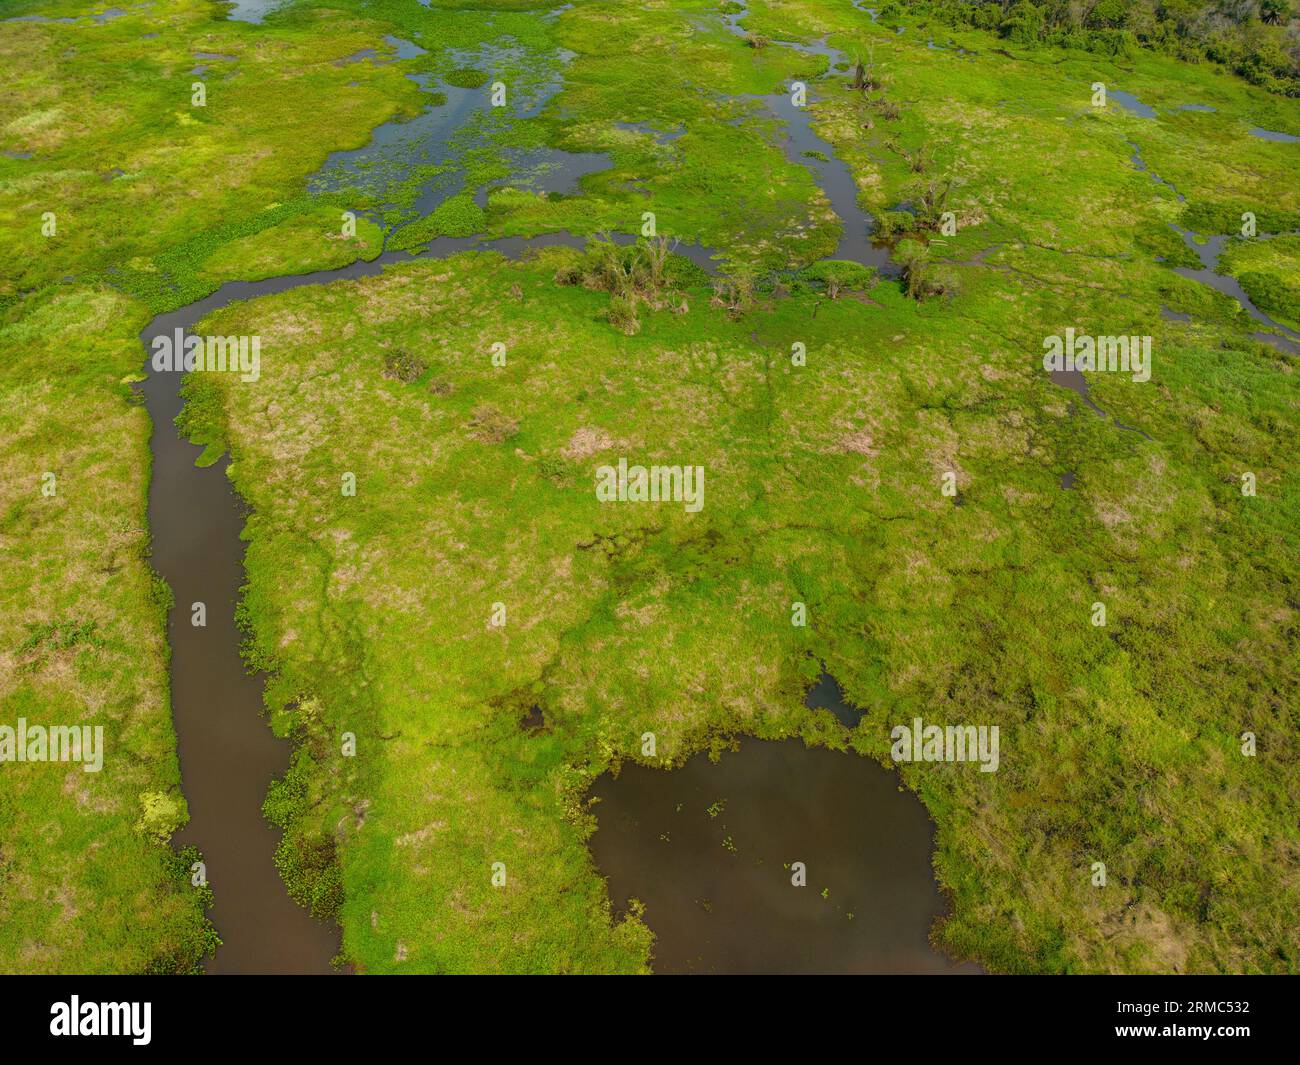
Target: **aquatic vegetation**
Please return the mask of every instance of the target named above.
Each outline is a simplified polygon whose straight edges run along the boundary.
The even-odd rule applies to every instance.
[[[0,42],[7,69],[26,71],[8,95],[2,147],[29,157],[0,159],[6,215],[14,221],[0,235],[6,260],[2,292],[14,296],[69,277],[102,278],[158,309],[186,304],[214,289],[233,264],[221,260],[203,277],[204,263],[226,245],[240,240],[267,275],[340,262],[340,240],[285,241],[281,226],[291,221],[300,237],[310,221],[321,223],[320,236],[341,234],[339,212],[356,204],[340,202],[331,218],[324,201],[302,198],[301,177],[321,164],[332,146],[347,147],[373,125],[409,106],[419,90],[390,67],[366,63],[337,66],[334,61],[374,42],[377,28],[362,21],[332,20],[328,36],[315,32],[309,20],[269,35],[247,24],[214,20],[206,0],[169,0],[101,24],[1,23]],[[196,50],[235,56],[199,78],[188,73]],[[195,79],[207,85],[204,107],[192,103]],[[54,213],[54,233],[43,233],[43,213]],[[265,235],[264,251],[245,239]],[[350,259],[363,253],[364,243],[347,251]],[[40,132],[31,124],[43,114]]]
[[[397,250],[414,248],[440,236],[469,237],[481,232],[485,229],[486,214],[469,194],[462,193],[447,198],[429,214],[414,222],[399,228],[387,244],[390,249]]]
[[[448,84],[459,88],[474,89],[482,87],[488,80],[488,75],[482,71],[471,68],[458,68],[448,73],[445,79]]]

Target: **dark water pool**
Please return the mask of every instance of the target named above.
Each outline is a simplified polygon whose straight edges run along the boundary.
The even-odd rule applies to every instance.
[[[662,973],[977,973],[977,965],[954,962],[931,947],[928,936],[945,907],[932,871],[933,825],[916,795],[899,789],[897,774],[862,756],[806,746],[796,739],[777,742],[746,739],[714,764],[702,752],[671,772],[628,764],[617,777],[602,775],[592,788],[598,825],[589,845],[617,913],[625,911],[633,897],[645,905],[643,919],[656,935],[653,968]],[[794,886],[796,861],[805,864],[806,886]]]

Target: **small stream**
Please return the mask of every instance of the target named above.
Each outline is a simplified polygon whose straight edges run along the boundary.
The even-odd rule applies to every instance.
[[[1201,262],[1201,268],[1174,267],[1175,273],[1209,286],[1235,300],[1255,320],[1271,329],[1274,333],[1256,332],[1252,334],[1255,339],[1293,353],[1300,353],[1300,334],[1267,315],[1256,306],[1235,277],[1217,272],[1219,260],[1231,237],[1223,234],[1210,235],[1201,241],[1199,235],[1170,222],[1171,227]],[[1151,170],[1146,164],[1136,143],[1126,140],[1134,167],[1148,174],[1152,180],[1173,192],[1180,202],[1186,202],[1186,197],[1173,184]],[[1155,117],[1156,111],[1130,94],[1112,89],[1109,95],[1134,114],[1144,118]],[[1249,132],[1252,136],[1275,141],[1300,141],[1299,137],[1253,127]],[[1186,111],[1215,112],[1213,107],[1197,104],[1185,104],[1176,109]],[[1165,308],[1161,315],[1168,320],[1187,320],[1170,318],[1170,313]],[[1268,239],[1270,234],[1260,234],[1256,239]]]
[[[1258,309],[1234,277],[1216,272],[1219,258],[1229,238],[1223,235],[1211,236],[1203,243],[1198,243],[1194,234],[1170,222],[1188,248],[1194,251],[1202,264],[1200,269],[1173,267],[1178,274],[1207,285],[1235,299],[1251,317],[1272,329],[1279,335],[1257,332],[1253,334],[1254,338],[1286,350],[1300,353],[1300,334],[1275,321]],[[1090,397],[1086,375],[1077,371],[1052,371],[1048,373],[1054,384],[1071,390],[1095,413],[1104,417],[1109,417]],[[1131,161],[1136,169],[1147,174],[1156,183],[1170,190],[1181,203],[1187,199],[1174,185],[1149,169],[1142,156],[1138,145],[1130,139],[1125,139],[1131,153]],[[1129,93],[1112,89],[1108,95],[1127,110],[1141,118],[1155,118],[1156,111]],[[1162,319],[1174,321],[1187,321],[1189,316],[1178,317],[1167,308],[1161,308]],[[1115,425],[1122,430],[1134,431],[1150,439],[1141,429],[1126,425],[1112,418]],[[1062,488],[1072,487],[1075,477],[1070,470],[1060,484]],[[1198,105],[1185,105],[1188,110],[1210,110]]]
[[[1231,238],[1223,234],[1209,236],[1201,244],[1194,233],[1171,223],[1171,227],[1178,233],[1186,246],[1196,254],[1201,263],[1201,268],[1174,267],[1175,272],[1182,276],[1209,286],[1237,301],[1253,319],[1268,327],[1272,332],[1254,332],[1252,338],[1294,354],[1300,354],[1300,333],[1274,320],[1256,306],[1234,276],[1217,272],[1219,259]]]
[[[273,859],[280,834],[261,815],[269,782],[283,775],[289,765],[290,743],[275,738],[263,715],[261,678],[247,674],[234,612],[243,580],[243,507],[225,475],[228,457],[203,470],[194,465],[202,449],[180,437],[172,422],[181,409],[181,373],[154,373],[147,359],[143,391],[152,425],[148,513],[153,565],[176,597],[168,618],[171,706],[190,821],[176,837],[176,844],[199,847],[216,900],[210,915],[225,942],[204,965],[214,973],[326,973],[339,949],[338,930],[314,920],[288,896]],[[181,310],[156,317],[140,335],[148,352],[153,338],[185,328],[235,296],[227,289]],[[195,602],[206,606],[206,627],[195,627],[190,620]]]
[[[843,226],[836,248],[829,258],[852,261],[874,268],[884,277],[897,277],[900,269],[891,261],[889,245],[873,242],[872,236],[876,229],[875,220],[859,205],[857,185],[848,167],[837,155],[834,148],[814,131],[812,110],[807,106],[796,107],[789,91],[757,96],[771,114],[783,121],[783,149],[788,160],[811,171]],[[788,48],[806,56],[824,58],[827,62],[827,77],[833,76],[837,65],[849,63],[844,53],[832,47],[824,39],[808,44],[786,41],[772,41],[769,47]],[[722,17],[726,30],[743,39],[746,32],[739,23],[750,14],[747,7]]]

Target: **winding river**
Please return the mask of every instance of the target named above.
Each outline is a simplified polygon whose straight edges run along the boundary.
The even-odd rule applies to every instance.
[[[864,758],[783,742],[744,741],[715,766],[699,755],[671,774],[634,765],[595,784],[599,827],[590,846],[617,910],[638,897],[657,936],[655,967],[660,970],[954,972],[978,970],[951,963],[929,947],[928,932],[944,909],[931,868],[933,826],[916,796],[898,790],[896,774]],[[199,469],[199,447],[179,437],[172,424],[181,407],[179,373],[153,372],[147,358],[143,393],[152,423],[152,471],[148,503],[154,566],[176,595],[168,623],[172,705],[190,821],[176,841],[200,848],[216,898],[211,916],[224,942],[206,965],[211,972],[328,973],[340,947],[339,929],[314,920],[289,898],[273,861],[279,833],[261,815],[268,784],[287,770],[291,744],[274,737],[263,715],[261,678],[246,673],[234,613],[243,579],[243,507],[225,474],[230,459]],[[548,245],[584,246],[586,238],[560,231],[529,239],[438,238],[417,254],[391,251],[338,269],[225,285],[202,300],[155,318],[140,335],[148,353],[154,337],[189,330],[203,317],[231,303],[297,288],[378,275],[390,264],[489,249],[514,258]],[[786,158],[809,169],[844,226],[832,257],[857,261],[896,277],[887,247],[873,243],[874,221],[860,205],[852,172],[812,127],[812,113],[784,92],[746,98],[781,120]],[[415,120],[378,127],[368,149],[333,155],[322,172],[346,170],[393,137],[420,137],[439,150],[482,104],[478,91],[442,86],[448,106],[428,109]],[[1297,336],[1258,311],[1235,283],[1213,272],[1224,237],[1199,246],[1183,233],[1204,269],[1178,271],[1229,293],[1289,346]],[[547,151],[545,157],[518,160],[524,168],[549,163],[545,188],[565,189],[606,164],[602,156]],[[825,674],[807,698],[851,729],[860,715]],[[825,43],[772,42],[839,68],[846,56]],[[276,0],[236,0],[235,17],[257,22]],[[713,273],[719,252],[705,247],[679,246],[677,250]],[[417,208],[425,214],[454,191],[437,182],[422,192]],[[1093,408],[1082,375],[1059,381]],[[729,32],[743,37],[744,8],[722,19]],[[791,863],[806,863],[807,885],[792,884]],[[412,42],[393,40],[399,58],[419,52]],[[206,606],[206,625],[191,624],[196,602]],[[560,85],[545,87],[543,103]],[[1134,145],[1134,165],[1145,167]]]
[[[140,335],[146,354],[143,394],[152,423],[148,515],[152,536],[152,563],[176,596],[168,621],[171,695],[183,784],[192,819],[176,840],[199,847],[216,897],[211,916],[224,943],[206,965],[215,973],[327,973],[340,949],[339,928],[316,921],[290,899],[272,860],[280,835],[262,816],[268,785],[287,770],[292,745],[273,736],[262,709],[262,678],[246,673],[234,613],[244,578],[242,532],[246,511],[226,476],[229,457],[203,469],[194,464],[202,449],[179,437],[173,423],[181,408],[182,374],[153,370],[149,356],[155,337],[189,332],[202,318],[229,304],[293,289],[379,275],[390,264],[488,249],[514,258],[548,245],[584,246],[585,238],[562,232],[526,239],[438,238],[418,253],[392,251],[336,269],[224,285],[204,299],[154,318]],[[897,790],[895,774],[865,759],[792,745],[754,742],[724,761],[720,773],[691,764],[677,774],[627,770],[617,785],[602,784],[607,812],[635,813],[640,802],[684,788],[730,789],[736,800],[725,823],[768,868],[788,851],[807,854],[813,878],[802,894],[772,896],[767,916],[735,901],[758,886],[753,869],[718,893],[728,901],[715,952],[694,949],[688,908],[674,907],[674,920],[653,925],[660,938],[658,957],[664,967],[870,968],[945,971],[953,967],[927,947],[926,932],[942,908],[930,866],[933,827],[917,797]],[[778,94],[756,98],[785,123],[786,155],[811,170],[845,227],[834,254],[895,274],[885,247],[872,244],[873,220],[860,206],[851,172],[812,128],[809,111]],[[614,845],[615,834],[603,828],[594,849],[616,892],[635,881],[635,892],[650,896],[664,877],[643,867],[652,851]],[[417,120],[442,144],[473,106],[467,98],[449,93],[453,108],[429,110]],[[775,955],[758,958],[745,944],[749,922],[773,918],[783,918]],[[547,180],[574,181],[598,161],[557,152],[548,158],[561,172]],[[847,723],[855,718],[826,677],[808,705],[825,706]],[[775,821],[805,840],[792,851],[778,831],[761,844],[751,831]],[[713,273],[718,253],[708,247],[678,246],[677,251]],[[234,16],[257,22],[274,2],[239,0]],[[841,64],[843,55],[821,43],[780,45]],[[745,791],[768,772],[783,774],[781,787]],[[451,193],[444,188],[420,197],[424,212]],[[206,625],[191,623],[198,602],[206,608]],[[695,829],[678,827],[678,839],[688,844]],[[725,21],[737,35],[744,12]],[[409,54],[410,42],[391,42]],[[375,130],[377,143],[392,131]]]
[[[240,655],[234,610],[243,579],[242,506],[225,474],[228,458],[206,469],[194,466],[202,449],[180,438],[172,422],[182,406],[179,390],[183,374],[150,371],[142,387],[152,424],[148,516],[152,537],[152,565],[171,587],[176,600],[168,618],[171,700],[183,785],[192,820],[177,836],[177,843],[199,847],[216,897],[211,916],[225,944],[205,964],[209,972],[270,973],[326,972],[339,947],[337,931],[313,919],[289,898],[273,860],[278,834],[260,812],[270,782],[288,768],[290,744],[274,737],[262,713],[262,680],[248,674]],[[147,352],[154,336],[188,328],[204,314],[235,297],[221,292],[181,310],[156,317],[142,333]],[[206,606],[206,626],[192,625],[194,603]]]

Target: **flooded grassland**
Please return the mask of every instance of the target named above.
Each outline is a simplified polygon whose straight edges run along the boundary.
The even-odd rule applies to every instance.
[[[341,924],[343,956],[359,971],[905,970],[1088,971],[1273,970],[1290,964],[1298,900],[1284,877],[1295,750],[1285,716],[1295,495],[1278,442],[1296,434],[1292,364],[1296,145],[1251,131],[1291,127],[1294,107],[1219,74],[1150,56],[1123,71],[1091,56],[995,53],[984,36],[886,24],[847,3],[612,5],[474,12],[413,4],[308,3],[215,22],[198,0],[169,0],[170,24],[142,10],[102,22],[0,25],[8,49],[98,48],[106,69],[129,58],[155,75],[123,93],[121,124],[89,108],[116,140],[51,113],[39,78],[25,85],[0,166],[12,206],[61,197],[59,238],[11,234],[5,329],[17,339],[123,322],[55,384],[40,356],[7,384],[28,412],[9,452],[10,484],[34,483],[68,411],[120,418],[135,451],[117,449],[128,566],[87,550],[71,599],[40,593],[40,504],[15,501],[5,532],[28,556],[25,665],[46,694],[97,707],[127,667],[84,633],[135,617],[155,743],[131,776],[106,762],[107,799],[77,812],[38,782],[5,800],[88,829],[106,818],[160,869],[179,825],[210,866],[220,968],[325,968]],[[192,374],[176,441],[179,376],[145,363],[154,336],[180,327],[196,335],[259,338],[258,374]],[[916,720],[1001,730],[997,771],[960,761],[897,759],[891,730]],[[1044,341],[1076,334],[1150,338],[1150,375],[1044,371]],[[703,503],[601,501],[597,471],[623,461],[703,469]],[[166,726],[163,610],[143,579],[145,423],[127,380],[144,365],[154,444],[148,515],[154,566],[171,587],[171,705],[181,751],[179,788]],[[138,869],[145,896],[178,900],[157,912],[158,935],[175,937],[210,902]],[[69,864],[75,834],[21,840],[92,906],[99,881]],[[105,508],[82,490],[58,513],[90,543]],[[173,815],[135,825],[149,771]],[[76,487],[101,460],[90,446],[61,455]],[[23,968],[39,936],[4,942],[5,966]],[[210,945],[191,930],[177,962],[189,968]],[[31,906],[44,890],[34,865],[15,882]],[[146,968],[145,956],[103,953],[96,967]],[[5,691],[15,713],[34,697],[30,679]],[[68,953],[98,949],[50,926]],[[195,600],[211,601],[206,631],[191,624]],[[205,108],[188,103],[196,76],[208,83]],[[1096,106],[1096,80],[1126,94]],[[844,696],[817,697],[832,673]]]

